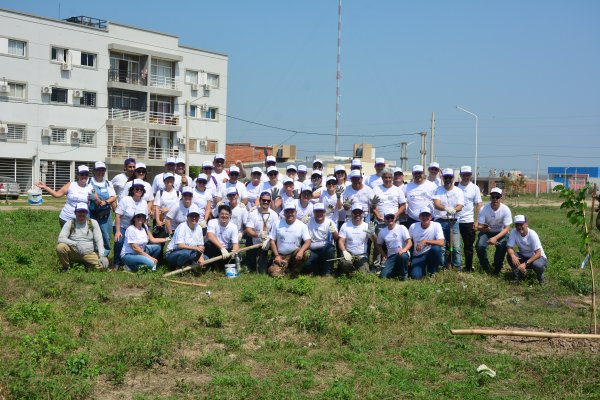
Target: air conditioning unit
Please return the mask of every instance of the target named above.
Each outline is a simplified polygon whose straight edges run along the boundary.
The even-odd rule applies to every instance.
[[[72,69],[72,65],[71,64],[67,62],[63,62],[61,65],[61,70],[66,71],[70,71]]]
[[[44,94],[51,94],[52,90],[53,89],[49,86],[42,86],[41,89],[41,93]]]
[[[43,129],[42,130],[42,137],[50,137],[51,135],[51,129],[45,128]]]
[[[211,88],[210,84],[204,84],[203,86],[204,90],[208,91],[212,89]]]
[[[199,85],[197,84],[192,84],[191,86],[191,90],[194,91],[198,91]]]
[[[7,134],[8,130],[8,129],[7,125],[3,124],[0,124],[0,134]]]
[[[0,84],[0,93],[7,93],[9,92],[9,88],[8,84],[4,83]]]
[[[76,98],[81,98],[83,95],[83,91],[79,90],[74,90],[73,93],[73,97]]]
[[[72,130],[70,131],[69,131],[71,139],[72,140],[77,140],[77,141],[81,140],[81,132],[77,130]]]
[[[178,138],[178,144],[183,145],[187,144],[186,143],[186,139],[182,137]]]
[[[202,104],[204,105],[200,105],[200,110],[203,111],[207,111],[209,110],[209,106],[206,104]]]
[[[206,140],[200,140],[199,143],[200,146],[203,147],[207,147],[208,143],[208,141]]]

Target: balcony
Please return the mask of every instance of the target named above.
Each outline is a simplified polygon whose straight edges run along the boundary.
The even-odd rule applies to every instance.
[[[171,140],[168,146],[164,147],[151,147],[147,129],[126,127],[115,127],[109,126],[107,129],[107,157],[111,159],[122,160],[129,157],[133,157],[141,160],[152,161],[151,164],[158,166],[162,164],[167,157],[181,157],[184,152],[180,152],[177,146],[174,147],[170,146]],[[156,164],[155,162],[151,160],[156,160]]]
[[[109,82],[117,82],[130,84],[135,85],[146,85],[146,81],[147,81],[146,77],[142,74],[121,69],[116,69],[112,68],[114,69],[109,69],[108,74],[108,78]]]
[[[179,125],[179,116],[171,113],[165,113],[159,112],[151,111],[147,113],[149,118],[148,122],[151,124],[168,125]]]
[[[178,81],[173,78],[165,76],[151,74],[149,81],[149,86],[164,89],[179,90],[179,85]]]
[[[160,125],[168,125],[175,126],[179,125],[179,116],[175,114],[151,111],[150,112],[124,109],[110,108],[108,111],[108,119],[111,120],[134,121]]]

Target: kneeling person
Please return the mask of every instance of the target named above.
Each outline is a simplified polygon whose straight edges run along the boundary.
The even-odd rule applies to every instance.
[[[295,276],[301,272],[308,257],[307,250],[310,246],[311,242],[310,234],[307,225],[296,219],[296,203],[293,201],[288,201],[283,207],[284,218],[280,220],[277,225],[274,225],[269,236],[271,249],[274,256],[273,264],[268,268],[269,275],[276,277],[289,273]]]
[[[444,258],[442,248],[445,244],[444,236],[442,228],[439,223],[432,221],[432,217],[431,210],[427,207],[420,209],[419,214],[420,222],[416,222],[411,225],[409,229],[410,236],[415,246],[413,252],[411,272],[411,278],[416,279],[420,279],[427,274],[433,274],[437,272],[438,268],[442,267],[444,263]]]
[[[239,243],[238,228],[231,220],[232,209],[228,204],[223,204],[218,207],[218,218],[210,220],[207,227],[207,236],[208,240],[205,251],[207,256],[211,258],[221,255],[223,256],[222,260],[216,262],[216,268],[224,270],[225,263],[232,258],[231,252],[237,252],[239,249]]]
[[[412,241],[410,237],[408,229],[404,226],[395,223],[395,213],[389,213],[384,216],[386,227],[381,230],[377,237],[377,248],[381,256],[383,267],[380,276],[382,278],[389,278],[400,277],[401,280],[406,280],[408,276],[409,251],[412,245]],[[387,250],[387,255],[382,246],[385,242]]]
[[[528,224],[524,215],[517,215],[514,219],[515,227],[509,235],[507,246],[507,260],[512,270],[513,276],[515,280],[520,280],[522,275],[528,269],[534,269],[539,283],[544,283],[544,273],[547,263],[547,259],[541,244],[538,234],[533,230],[528,228]],[[518,253],[513,249],[518,246]]]
[[[343,255],[343,259],[341,259],[338,265],[342,273],[348,274],[357,271],[368,273],[369,267],[367,249],[367,243],[370,235],[374,234],[374,226],[369,226],[363,219],[363,205],[355,202],[352,206],[352,215],[351,219],[342,225],[339,234],[339,248]]]
[[[88,207],[86,203],[77,203],[75,209],[75,218],[64,224],[58,238],[58,244],[56,248],[57,255],[63,271],[66,271],[70,266],[70,264],[76,262],[83,263],[86,267],[100,269],[108,267],[108,260],[104,257],[99,257],[99,251],[104,251],[102,232],[97,221],[92,219],[88,218]]]
[[[203,265],[205,257],[204,250],[203,229],[199,226],[200,210],[195,204],[192,204],[189,209],[186,223],[178,226],[175,231],[172,240],[167,246],[166,259],[170,268],[181,268],[186,265],[197,264]]]
[[[306,268],[311,274],[318,275],[330,276],[333,268],[333,262],[332,260],[335,256],[335,243],[339,237],[336,225],[332,220],[325,216],[326,212],[324,203],[316,203],[313,208],[314,217],[308,222],[308,229],[311,237],[310,254]]]

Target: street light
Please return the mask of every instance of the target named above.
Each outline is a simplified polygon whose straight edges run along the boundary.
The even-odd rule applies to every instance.
[[[477,184],[478,166],[478,116],[474,113],[463,108],[459,106],[456,106],[456,108],[475,117],[475,162],[474,171],[475,169],[474,178],[474,183]]]
[[[203,93],[203,95],[191,101],[186,100],[185,104],[186,126],[185,137],[186,135],[185,144],[185,158],[186,172],[186,176],[189,176],[189,123],[190,105],[195,102],[205,97],[209,97],[210,93],[207,89]]]

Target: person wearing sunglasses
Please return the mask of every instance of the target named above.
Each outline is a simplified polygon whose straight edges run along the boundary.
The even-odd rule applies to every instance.
[[[384,219],[386,226],[377,234],[377,250],[380,254],[383,267],[380,274],[380,278],[384,279],[389,278],[398,278],[405,281],[408,277],[408,268],[410,256],[409,250],[412,246],[412,241],[408,230],[403,225],[399,225],[395,223],[396,214],[392,212],[389,212],[384,215]],[[383,247],[384,243],[388,252],[386,252]]]
[[[264,175],[260,167],[253,167],[251,171],[250,180],[246,184],[246,190],[248,198],[247,209],[251,211],[260,205],[259,200],[260,192],[261,194],[262,181],[261,177]]]
[[[514,224],[515,228],[510,232],[507,244],[507,260],[512,270],[513,278],[517,282],[521,280],[527,269],[531,269],[535,271],[539,284],[544,284],[544,272],[547,265],[547,259],[538,235],[534,230],[529,228],[525,215],[516,215],[514,219]],[[519,249],[515,252],[515,247]]]
[[[454,171],[450,168],[445,168],[442,173],[443,185],[437,188],[434,195],[434,220],[441,225],[444,233],[445,241],[445,267],[454,266],[458,271],[462,270],[461,240],[459,226],[457,222],[457,214],[463,209],[464,203],[464,192],[454,185]]]
[[[439,176],[440,174],[440,168],[439,163],[435,162],[431,162],[428,168],[428,175],[427,180],[433,183],[438,187],[443,185],[443,183]]]
[[[409,234],[413,243],[413,252],[410,273],[411,279],[421,279],[425,276],[435,274],[439,268],[443,267],[444,261],[443,249],[445,242],[443,230],[440,224],[432,220],[432,210],[428,207],[423,207],[419,212],[419,221],[411,225],[409,229]]]
[[[78,203],[87,203],[93,197],[93,188],[89,183],[89,168],[85,165],[79,165],[77,168],[77,173],[75,181],[69,182],[63,185],[60,189],[56,191],[48,186],[43,182],[37,182],[36,186],[45,191],[55,198],[66,196],[66,202],[59,215],[59,222],[61,229],[65,224],[66,222],[75,218],[75,208]]]
[[[460,181],[458,188],[462,190],[464,195],[464,204],[463,208],[458,214],[458,219],[460,234],[462,238],[465,258],[464,271],[469,272],[473,271],[473,264],[474,246],[476,235],[475,226],[475,222],[482,206],[481,194],[478,186],[471,182],[472,174],[471,166],[466,165],[461,167],[460,172]]]
[[[245,234],[250,237],[253,245],[261,243],[266,244],[264,249],[256,249],[248,250],[246,254],[246,258],[249,270],[258,272],[263,274],[267,272],[268,252],[269,248],[268,236],[271,231],[279,222],[279,216],[271,207],[272,198],[269,190],[261,193],[257,200],[259,203],[258,207],[254,209],[249,213],[245,231]]]
[[[234,188],[237,192],[239,196],[239,200],[245,207],[248,203],[248,195],[246,187],[243,183],[239,181],[240,175],[240,168],[235,165],[231,165],[229,169],[229,175],[228,179],[222,185],[223,191],[221,195],[222,198],[226,198],[226,193],[230,188]]]
[[[370,236],[374,234],[374,226],[372,230],[367,223],[363,219],[364,209],[368,207],[358,202],[354,202],[351,208],[351,218],[340,227],[338,244],[343,257],[338,264],[339,272],[348,275],[356,272],[369,273],[370,269],[368,259],[368,252],[367,247]]]
[[[114,238],[114,256],[113,265],[116,270],[122,265],[121,253],[123,248],[125,233],[128,227],[130,226],[134,216],[142,213],[148,215],[148,204],[145,200],[146,189],[145,182],[140,179],[134,179],[131,183],[127,196],[119,201],[115,214],[115,224],[116,230]]]
[[[512,215],[510,209],[501,202],[502,192],[501,188],[493,187],[490,192],[490,203],[484,205],[479,214],[476,228],[479,232],[476,248],[476,252],[481,266],[486,272],[490,272],[495,275],[499,274],[502,268],[507,249],[507,244],[508,236],[512,220]],[[490,270],[490,263],[488,259],[488,246],[494,246],[495,250],[493,262],[493,270]]]
[[[145,189],[144,195],[144,199],[148,204],[148,210],[153,210],[154,194],[152,189],[152,185],[147,181],[147,168],[144,163],[138,162],[135,168],[134,175],[127,183],[124,188],[127,194],[132,186],[133,179],[142,181]],[[152,218],[153,216],[151,213],[148,218]]]
[[[269,166],[267,170],[267,178],[268,180],[262,183],[260,191],[262,192],[266,191],[270,191],[273,199],[278,198],[279,194],[283,187],[282,182],[278,179],[279,173],[275,166]]]

